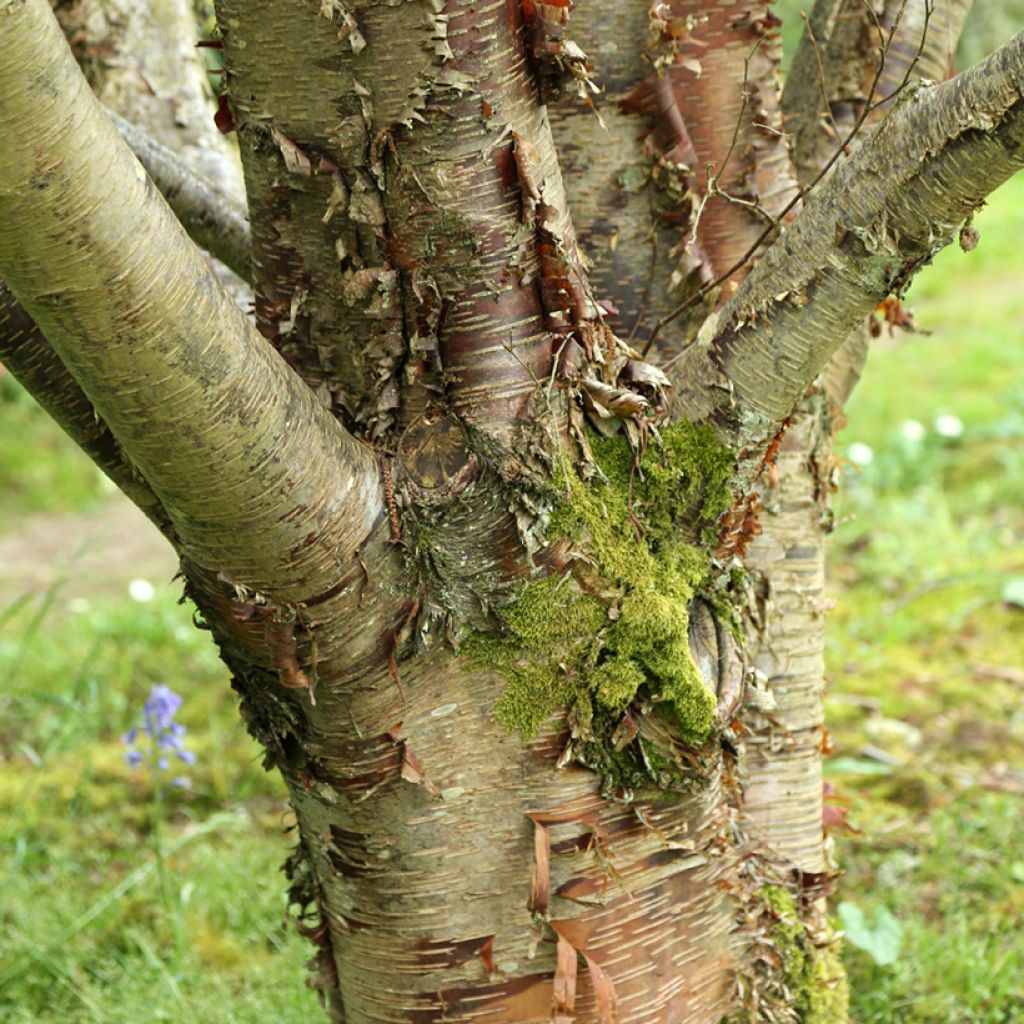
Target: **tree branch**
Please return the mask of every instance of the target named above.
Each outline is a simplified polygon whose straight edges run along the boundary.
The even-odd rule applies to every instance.
[[[996,187],[1024,165],[1024,33],[976,66],[944,85],[918,88],[894,109],[869,141],[843,164],[811,200],[792,227],[774,244],[722,313],[707,324],[698,341],[674,367],[673,376],[679,390],[678,408],[692,419],[712,421],[739,456],[739,487],[748,488],[759,471],[763,455],[802,392],[822,369],[855,324],[892,291],[901,291]],[[717,387],[699,387],[709,373]]]
[[[370,453],[346,434],[256,333],[188,239],[88,89],[45,0],[15,0],[0,11],[0,129],[6,144],[0,156],[0,271],[168,511],[186,556],[246,587],[268,591],[280,602],[300,602],[334,584],[340,560],[353,553],[378,521],[381,508],[377,468]]]
[[[0,280],[0,361],[58,424],[98,466],[170,539],[172,532],[165,509],[131,462],[52,347],[10,290]],[[240,276],[249,274],[249,234],[244,205],[191,169],[175,155],[119,116],[109,115],[193,239]]]
[[[915,79],[944,80],[949,72],[957,41],[974,0],[887,0],[879,14],[863,0],[817,0],[787,78],[782,98],[788,131],[792,133],[795,165],[803,183],[815,175],[859,117],[866,114],[865,127],[874,126],[891,104],[889,100]]]
[[[197,172],[175,154],[154,140],[144,131],[112,111],[107,111],[110,118],[139,161],[146,170],[192,239],[244,280],[251,283],[250,239],[246,208],[243,203]]]
[[[170,521],[156,496],[127,458],[106,424],[99,420],[92,405],[35,324],[4,283],[0,280],[0,361],[56,422],[96,464],[147,516],[168,537],[172,532]]]

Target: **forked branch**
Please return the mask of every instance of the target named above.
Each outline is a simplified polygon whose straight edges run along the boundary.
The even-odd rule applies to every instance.
[[[1024,36],[1020,34],[988,58],[946,84],[921,87],[907,94],[873,135],[810,200],[792,227],[774,244],[728,304],[673,369],[681,411],[693,419],[712,420],[740,457],[740,487],[748,487],[759,471],[763,455],[796,402],[854,326],[890,293],[904,289],[914,274],[954,237],[957,229],[994,189],[1024,165]],[[717,387],[701,386],[711,377]]]
[[[381,507],[376,462],[317,403],[312,394],[252,328],[157,193],[85,83],[45,0],[16,0],[0,10],[0,132],[5,140],[0,162],[0,271],[169,513],[183,552],[198,564],[286,602],[302,600],[333,584],[339,558],[352,553],[372,528]]]

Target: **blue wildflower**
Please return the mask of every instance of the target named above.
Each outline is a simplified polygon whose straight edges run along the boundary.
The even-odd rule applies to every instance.
[[[186,727],[174,719],[183,702],[182,698],[165,685],[157,685],[152,688],[143,706],[141,727],[133,727],[122,736],[122,742],[129,748],[125,754],[125,763],[134,768],[147,761],[152,769],[161,772],[168,770],[170,762],[165,752],[173,751],[179,761],[192,766],[196,760],[195,754],[185,749],[184,738]],[[141,732],[149,741],[149,752],[144,754],[137,746]],[[187,777],[179,776],[172,781],[175,786],[188,786]]]

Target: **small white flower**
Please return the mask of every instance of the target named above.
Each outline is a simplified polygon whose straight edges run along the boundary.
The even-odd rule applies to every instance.
[[[934,426],[936,433],[945,438],[959,438],[964,433],[964,424],[956,415],[944,414],[936,417],[934,422]]]
[[[913,419],[909,419],[902,422],[900,428],[900,432],[904,440],[913,443],[919,443],[924,439],[927,433],[926,427],[919,421]]]
[[[128,585],[128,591],[131,598],[140,603],[145,603],[151,601],[155,595],[155,589],[151,582],[145,579],[139,578],[135,578],[130,581]]]
[[[856,442],[850,445],[847,452],[849,460],[856,465],[861,466],[867,466],[873,461],[874,453],[870,446],[862,443]]]

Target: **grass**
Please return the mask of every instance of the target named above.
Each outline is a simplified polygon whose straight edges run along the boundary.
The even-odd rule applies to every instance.
[[[844,461],[832,550],[828,712],[835,751],[826,768],[857,835],[840,829],[833,836],[845,871],[837,898],[862,907],[869,920],[884,907],[897,920],[903,939],[893,963],[881,965],[852,944],[846,950],[857,1024],[1010,1024],[1024,1019],[1024,694],[1024,611],[1013,596],[1024,571],[1024,365],[1021,239],[1024,235],[1024,177],[1002,188],[978,219],[982,243],[970,256],[947,249],[917,283],[910,300],[926,333],[878,339],[836,447]],[[168,1020],[295,1024],[320,1018],[298,965],[311,954],[304,940],[282,927],[284,882],[277,870],[289,850],[288,815],[281,784],[259,768],[259,752],[240,727],[228,681],[210,646],[169,592],[146,604],[115,596],[69,607],[57,589],[0,608],[0,1018],[11,1024],[114,1024]],[[13,530],[24,515],[94,510],[106,497],[97,473],[8,378],[0,377],[0,495],[0,531]],[[119,736],[133,723],[151,685],[161,681],[182,694],[190,748],[198,753],[191,790],[173,792],[168,810],[173,915],[160,905],[150,840],[148,780],[125,765]],[[957,416],[964,428],[956,438],[935,431],[937,416]],[[871,449],[872,460],[860,468],[848,459],[857,444]],[[179,957],[173,936],[180,924],[187,942]]]
[[[902,948],[894,963],[883,967],[852,945],[846,951],[858,1024],[946,1022],[985,1024],[1024,1021],[1024,929],[1024,645],[1024,609],[1014,595],[1024,575],[1024,373],[1022,259],[1015,241],[1024,234],[1024,178],[1004,185],[977,219],[983,242],[971,255],[946,249],[915,286],[909,300],[927,333],[879,339],[848,409],[848,424],[836,443],[839,456],[873,457],[864,466],[845,461],[831,556],[833,598],[827,658],[832,687],[826,710],[836,751],[826,769],[860,835],[840,832],[838,858],[846,870],[837,898],[857,903],[870,917],[885,907],[904,930]],[[934,427],[942,415],[962,422],[960,436],[941,436]]]
[[[59,592],[52,591],[7,609],[0,629],[0,855],[6,869],[0,876],[0,1019],[13,1024],[65,1021],[128,1024],[143,1020],[215,1020],[219,1022],[306,1022],[317,1017],[316,998],[304,985],[300,964],[309,955],[306,943],[284,925],[283,881],[278,870],[291,845],[285,833],[291,822],[280,781],[259,768],[260,752],[241,727],[228,681],[206,637],[192,627],[187,610],[166,593],[143,605],[128,598],[98,600],[76,614],[63,607]],[[187,697],[179,718],[187,727],[188,747],[198,755],[189,790],[169,789],[169,863],[173,905],[170,915],[160,900],[150,834],[151,779],[126,765],[120,736],[135,723],[149,687],[164,681]],[[176,955],[174,936],[179,925],[185,938],[183,956]]]
[[[100,507],[113,488],[112,484],[48,418],[41,414],[34,402],[9,375],[0,372],[0,422],[4,423],[0,436],[0,466],[3,470],[0,492],[0,530],[7,528],[23,516],[34,513],[62,513],[91,511]]]

